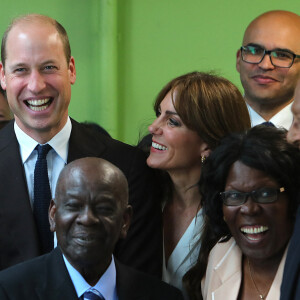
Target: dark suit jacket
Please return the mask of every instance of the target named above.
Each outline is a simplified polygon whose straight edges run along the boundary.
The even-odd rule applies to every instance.
[[[31,300],[67,300],[78,299],[76,292],[64,262],[62,256],[60,249],[56,248],[51,253],[41,256],[29,261],[22,263],[0,272],[0,300],[18,300],[22,299]],[[162,282],[156,278],[134,270],[121,264],[116,261],[116,265],[117,281],[116,279],[117,292],[119,300],[144,300],[148,299],[155,300],[183,300],[181,293],[176,289]]]
[[[296,221],[293,234],[290,243],[287,255],[284,271],[282,283],[281,288],[281,293],[280,300],[300,300],[300,208],[299,206],[297,213]]]
[[[68,162],[84,157],[101,157],[116,165],[124,172],[129,184],[129,202],[133,207],[133,219],[126,239],[118,243],[114,254],[121,262],[148,273],[161,275],[162,244],[161,225],[161,210],[159,202],[159,196],[156,192],[152,170],[147,167],[144,154],[140,150],[88,129],[83,125],[72,120],[72,130],[69,142]],[[14,132],[13,121],[0,131],[0,270],[39,255],[40,251],[36,225],[34,220],[29,198],[25,174],[19,151],[19,146]]]

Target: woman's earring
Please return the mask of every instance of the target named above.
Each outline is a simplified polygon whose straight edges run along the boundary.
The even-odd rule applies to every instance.
[[[206,158],[204,155],[202,156],[201,157],[201,163],[203,164],[205,162]]]

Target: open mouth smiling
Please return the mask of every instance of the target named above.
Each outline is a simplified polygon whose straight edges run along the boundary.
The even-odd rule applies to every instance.
[[[261,226],[244,226],[240,228],[240,231],[244,234],[246,238],[252,241],[256,241],[260,240],[269,229],[268,226],[264,226],[260,225]]]
[[[155,142],[152,142],[152,147],[155,149],[163,151],[168,150],[166,149],[168,148],[163,145],[159,144]]]
[[[27,100],[26,99],[25,103],[31,110],[36,111],[42,111],[48,108],[52,102],[53,100],[53,98],[47,98],[43,99]]]

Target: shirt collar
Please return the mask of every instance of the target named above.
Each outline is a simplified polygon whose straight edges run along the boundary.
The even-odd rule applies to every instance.
[[[291,107],[293,102],[292,102],[286,106],[269,120],[269,122],[273,123],[276,127],[283,127],[288,130],[289,129],[291,125],[293,120],[293,116],[291,111]],[[251,121],[251,126],[253,127],[263,123],[267,121],[262,117],[247,103],[246,102],[247,105]]]
[[[102,294],[105,299],[115,299],[114,296],[116,292],[116,269],[113,255],[111,262],[109,266],[101,277],[98,281],[94,287],[90,286],[85,280],[79,272],[68,262],[67,258],[63,254],[63,257],[65,264],[70,276],[76,291],[78,298],[79,298],[88,290],[92,288],[95,289]]]
[[[67,164],[68,149],[68,145],[72,127],[72,125],[69,116],[65,125],[60,132],[57,133],[48,143],[64,161]],[[32,152],[39,143],[36,141],[19,128],[16,122],[14,122],[14,128],[15,132],[20,148],[20,152],[23,164],[28,159]]]

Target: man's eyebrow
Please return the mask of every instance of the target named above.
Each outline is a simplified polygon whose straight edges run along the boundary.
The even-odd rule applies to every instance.
[[[42,65],[49,64],[53,64],[57,63],[57,61],[52,59],[50,59],[45,61],[44,61],[40,64]]]
[[[269,51],[285,51],[293,54],[295,53],[291,50],[287,48],[274,48],[269,50],[267,49],[265,50]],[[245,46],[261,47],[260,48],[264,49],[266,48],[262,45],[254,43],[249,43]]]
[[[263,48],[265,47],[259,44],[253,43],[249,43],[246,45],[244,46],[250,46]]]
[[[11,68],[9,69],[14,69],[22,67],[24,67],[28,64],[24,63],[19,62],[21,63],[16,63],[9,66]]]

